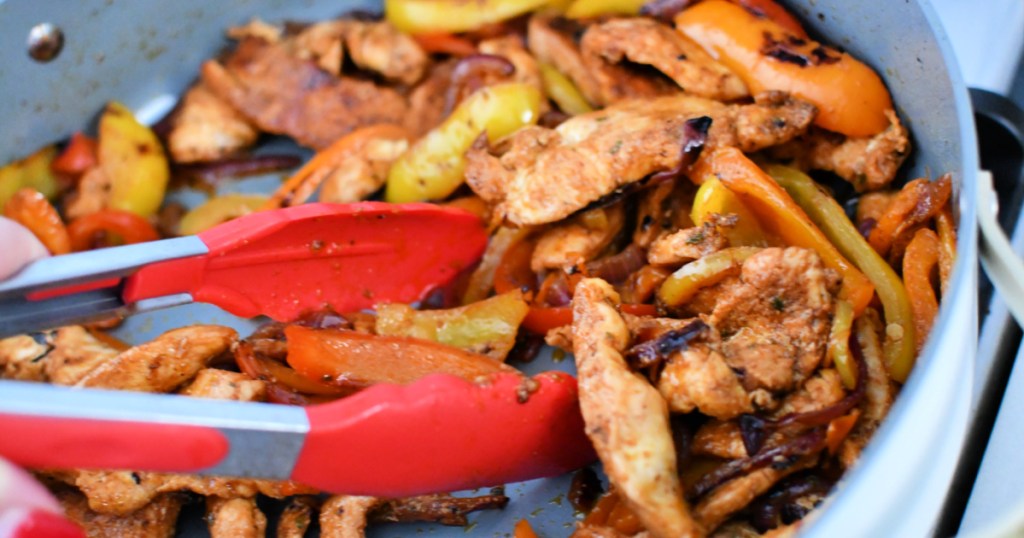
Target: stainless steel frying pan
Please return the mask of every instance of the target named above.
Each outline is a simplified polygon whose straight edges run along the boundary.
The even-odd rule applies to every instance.
[[[933,335],[890,415],[856,467],[843,479],[838,492],[805,528],[808,536],[921,536],[933,526],[954,469],[966,429],[977,331],[977,239],[975,219],[977,159],[974,127],[967,90],[960,77],[949,44],[927,0],[792,0],[784,2],[816,33],[872,65],[886,79],[900,114],[914,134],[914,154],[907,166],[910,177],[952,172],[959,224],[959,259]],[[46,1],[38,0],[0,0],[0,125],[0,163],[15,158],[91,124],[107,100],[118,99],[150,119],[167,110],[195,77],[200,63],[226,45],[223,29],[258,15],[268,20],[325,18],[355,9],[375,9],[376,2],[361,0],[333,2],[262,0],[148,2],[115,0]],[[510,489],[513,502],[504,513],[480,515],[471,534],[509,533],[516,518],[529,517],[543,537],[568,535],[573,515],[558,495],[565,492],[565,479],[521,484]],[[188,309],[130,320],[121,334],[137,341],[171,327],[198,320],[224,322],[246,329],[246,323],[209,310]],[[37,63],[26,53],[26,41],[33,26],[48,22],[63,30],[64,50],[50,63]],[[391,528],[376,535],[408,536],[412,530]],[[462,529],[440,531],[456,536],[465,534]]]

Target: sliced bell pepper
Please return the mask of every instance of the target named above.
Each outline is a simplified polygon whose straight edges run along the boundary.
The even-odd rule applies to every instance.
[[[4,215],[28,228],[53,255],[65,254],[70,252],[71,244],[68,232],[56,209],[49,202],[43,194],[33,188],[22,188],[11,197],[4,206]]]
[[[541,98],[540,92],[532,85],[521,83],[506,83],[480,89],[464,100],[441,125],[427,133],[393,164],[388,176],[385,196],[387,201],[395,203],[442,199],[448,196],[464,182],[465,154],[479,134],[485,131],[491,143],[511,134],[524,126],[534,124],[538,121]]]
[[[527,519],[521,519],[516,522],[513,534],[513,538],[539,538]]]
[[[855,409],[847,414],[830,422],[826,432],[826,439],[825,443],[828,450],[829,454],[835,454],[842,443],[853,429],[860,415],[860,409]]]
[[[4,206],[9,199],[21,188],[31,188],[42,193],[46,198],[51,199],[59,193],[59,182],[51,169],[51,165],[57,153],[55,146],[47,146],[25,158],[11,163],[0,168],[0,207]]]
[[[233,193],[215,197],[186,213],[179,222],[178,230],[181,235],[194,235],[225,222],[262,209],[268,201],[268,197],[263,195],[250,195]]]
[[[546,93],[558,106],[561,111],[571,115],[578,115],[593,111],[593,107],[588,103],[582,94],[572,81],[553,66],[546,63],[539,63],[540,72],[544,89]]]
[[[917,231],[907,248],[903,260],[903,276],[913,316],[916,340],[916,349],[919,354],[931,330],[939,308],[931,277],[933,271],[939,264],[942,245],[936,233],[929,229],[922,229]]]
[[[162,203],[170,173],[167,159],[160,141],[152,130],[138,122],[130,111],[120,103],[110,102],[100,119],[98,156],[100,165],[111,180],[111,189],[108,207],[116,210],[129,211],[144,217],[154,215]]]
[[[883,305],[887,327],[884,348],[885,361],[891,376],[899,382],[905,381],[914,363],[915,357],[915,333],[912,310],[904,284],[894,270],[867,242],[849,219],[841,206],[806,175],[794,169],[781,166],[770,166],[769,172],[819,227],[841,253],[854,262],[872,284]],[[853,303],[855,318],[864,310],[858,310],[857,303]]]
[[[234,354],[237,363],[240,370],[251,377],[280,385],[293,391],[308,395],[331,396],[339,397],[353,392],[344,388],[311,379],[272,359],[257,355],[252,348],[252,344],[243,341],[238,343],[238,348]]]
[[[72,136],[66,147],[51,163],[51,169],[57,173],[72,177],[77,177],[83,174],[89,169],[97,165],[98,159],[98,145],[96,140],[77,131]]]
[[[935,217],[936,229],[941,245],[939,260],[940,284],[942,296],[948,294],[948,288],[956,257],[956,241],[957,235],[954,221],[951,210],[948,205]]]
[[[501,227],[494,234],[489,241],[480,263],[471,276],[463,300],[464,305],[485,299],[494,288],[500,293],[507,292],[520,287],[511,285],[503,286],[502,290],[497,290],[497,274],[508,249],[520,244],[531,231],[527,228],[517,228]]]
[[[490,24],[500,22],[532,11],[547,4],[550,0],[479,0],[454,2],[439,0],[385,0],[384,5],[385,18],[401,31],[411,34],[420,34],[444,32],[456,33],[474,30]]]
[[[719,282],[731,275],[738,274],[744,261],[762,249],[755,247],[732,247],[705,256],[684,265],[666,279],[657,292],[657,299],[660,304],[667,307],[675,307],[685,304],[701,289]]]
[[[590,18],[605,15],[635,15],[639,14],[642,7],[647,3],[646,0],[574,0],[569,6],[565,13],[566,17],[574,19]]]
[[[849,55],[793,33],[771,19],[758,17],[736,4],[723,0],[706,0],[679,13],[675,18],[676,28],[686,36],[699,44],[713,56],[742,78],[753,95],[768,90],[782,90],[814,103],[819,109],[815,125],[853,137],[873,136],[889,126],[885,112],[893,108],[891,97],[883,82],[871,68]]]
[[[694,199],[691,214],[691,219],[695,225],[699,226],[708,222],[712,214],[718,214],[723,215],[732,214],[737,216],[736,225],[722,230],[723,235],[727,237],[731,246],[766,246],[767,242],[754,215],[733,192],[728,189],[716,178],[712,176],[703,181],[698,189]]]
[[[840,300],[836,302],[832,325],[830,332],[828,347],[828,355],[839,374],[844,386],[849,390],[853,390],[856,386],[856,380],[855,363],[850,351],[849,342],[853,324],[853,309],[849,302]]]
[[[377,305],[376,333],[385,336],[402,336],[429,340],[487,356],[503,362],[515,343],[519,327],[529,309],[520,292],[516,290],[464,306],[450,309],[417,311],[404,304]]]
[[[736,148],[727,147],[717,149],[706,158],[710,170],[723,184],[739,196],[742,201],[756,214],[761,225],[790,245],[811,249],[817,253],[826,266],[838,272],[842,279],[840,298],[850,301],[857,316],[866,308],[874,293],[873,285],[856,266],[850,263],[781,186]]]
[[[478,53],[476,45],[468,39],[445,32],[438,32],[434,33],[427,33],[412,35],[413,39],[417,42],[424,51],[433,54],[446,54],[459,57],[472,55]]]
[[[782,6],[773,0],[729,0],[742,6],[748,10],[773,21],[799,37],[806,39],[808,36],[799,20]]]
[[[124,245],[156,240],[159,239],[159,235],[150,223],[145,219],[134,213],[110,209],[106,209],[74,219],[67,227],[73,252],[91,249],[98,234],[103,233],[116,235]]]
[[[313,329],[292,325],[285,329],[288,346],[287,363],[297,371],[308,378],[342,386],[363,387],[380,383],[407,384],[433,373],[451,374],[471,381],[501,372],[516,373],[515,369],[491,358],[435,342],[405,337],[382,336],[332,329]]]

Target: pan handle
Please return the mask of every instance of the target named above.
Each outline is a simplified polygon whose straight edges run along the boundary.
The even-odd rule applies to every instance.
[[[1024,327],[1024,263],[1014,251],[1007,236],[1007,231],[1012,229],[1021,212],[1022,197],[1024,193],[1024,130],[1024,112],[1009,100],[997,94],[983,90],[971,89],[971,97],[975,112],[988,124],[980,127],[1001,130],[999,141],[1000,148],[993,148],[1001,154],[1002,160],[993,164],[1000,167],[999,173],[1004,178],[1004,202],[1009,202],[1009,207],[1004,207],[1005,214],[1000,216],[999,199],[992,172],[982,170],[978,175],[978,203],[977,210],[980,233],[979,256],[984,269],[1019,324]],[[982,153],[992,148],[981,147]]]

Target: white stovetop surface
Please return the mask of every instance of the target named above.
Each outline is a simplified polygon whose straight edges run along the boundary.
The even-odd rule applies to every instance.
[[[964,77],[969,86],[988,90],[1004,95],[1009,93],[1024,46],[1024,0],[932,0],[932,4],[938,13],[951,40]]]

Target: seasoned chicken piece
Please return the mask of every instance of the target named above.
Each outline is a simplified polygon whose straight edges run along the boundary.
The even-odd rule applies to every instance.
[[[623,186],[637,181],[655,172],[672,169],[678,166],[687,120],[706,115],[713,119],[708,138],[708,145],[737,145],[755,149],[785,140],[802,132],[814,115],[813,105],[790,99],[783,102],[772,96],[770,104],[728,105],[705,99],[681,94],[657,99],[623,101],[602,110],[573,117],[552,130],[539,127],[521,129],[512,137],[510,149],[498,159],[477,144],[467,152],[466,180],[468,185],[485,200],[500,202],[499,208],[510,222],[517,225],[543,224],[559,220]],[[778,127],[776,120],[782,121],[784,127]]]
[[[577,265],[591,260],[599,254],[614,240],[625,222],[625,209],[621,203],[610,207],[593,209],[549,228],[543,232],[537,242],[531,258],[531,269],[538,273],[546,269],[560,269],[569,270]]]
[[[62,478],[79,488],[88,500],[89,508],[97,513],[125,515],[140,509],[150,503],[159,493],[160,481],[153,478],[150,474],[127,471],[81,470],[71,470],[64,472]]]
[[[226,351],[237,339],[237,333],[229,327],[207,325],[195,325],[166,332],[152,341],[129,349],[93,368],[75,384],[79,387],[102,388],[151,392],[168,392],[189,381],[214,358]]]
[[[722,420],[727,420],[753,411],[751,400],[736,374],[729,366],[721,353],[702,343],[692,343],[686,348],[671,354],[658,380],[657,386],[658,390],[668,403],[670,410],[674,412],[685,413],[698,409],[701,413]]]
[[[284,29],[280,26],[275,25],[268,23],[257,17],[253,17],[247,24],[237,26],[229,27],[227,31],[227,36],[233,40],[240,41],[246,38],[258,38],[270,43],[275,43],[281,40]]]
[[[778,464],[759,469],[731,480],[713,490],[694,506],[694,517],[705,529],[714,530],[733,514],[747,506],[753,500],[767,491],[783,478],[795,472],[814,465],[818,459],[814,456],[802,458],[795,462],[782,461]]]
[[[454,67],[459,61],[449,60],[434,66],[428,73],[425,79],[416,86],[409,95],[409,110],[403,119],[403,125],[414,139],[417,139],[441,123],[445,116],[445,109]]]
[[[316,497],[308,496],[297,496],[290,499],[288,504],[279,516],[277,528],[277,538],[303,538],[312,522],[313,509],[320,504]]]
[[[584,279],[577,286],[573,303],[573,332],[580,391],[580,400],[588,437],[592,440],[611,482],[653,536],[660,538],[698,536],[704,532],[694,521],[683,497],[676,467],[676,455],[668,420],[668,409],[664,400],[644,378],[630,370],[622,355],[630,342],[628,328],[616,309],[619,298],[610,285],[599,279]]]
[[[817,254],[807,249],[790,247],[763,249],[744,261],[739,279],[724,281],[718,287],[714,309],[709,318],[710,324],[723,334],[730,336],[722,342],[720,348],[730,368],[743,372],[742,383],[747,390],[764,389],[775,392],[789,390],[796,387],[818,367],[826,351],[833,306],[832,288],[836,285],[832,273],[826,270]]]
[[[97,212],[106,207],[110,198],[111,181],[109,177],[101,166],[95,166],[84,173],[78,183],[77,187],[68,197],[64,207],[64,214],[67,219],[74,219]]]
[[[720,229],[735,224],[736,219],[718,216],[700,226],[683,229],[657,238],[651,245],[646,258],[652,265],[673,266],[678,266],[690,261],[698,259],[723,249],[729,246],[728,240]]]
[[[44,368],[47,363],[47,355],[54,349],[48,342],[41,342],[29,335],[21,334],[0,340],[0,378],[27,381],[46,381],[47,379]]]
[[[413,38],[397,29],[390,22],[385,21],[351,21],[345,32],[345,46],[354,63],[364,69],[376,72],[388,79],[410,85],[419,81],[428,67],[429,59],[427,55]]]
[[[806,380],[800,388],[787,396],[780,407],[774,414],[777,418],[792,413],[808,413],[826,408],[839,402],[846,395],[838,372],[832,368],[825,368],[819,370],[811,377]]]
[[[831,171],[852,184],[858,192],[879,190],[889,185],[910,152],[909,132],[901,123],[894,111],[889,110],[885,112],[891,124],[885,130],[871,137],[851,138],[821,129],[813,129],[805,136],[782,147],[776,152],[777,156],[794,160],[799,168]]]
[[[51,383],[63,385],[74,385],[95,369],[111,361],[119,354],[118,350],[97,339],[87,330],[80,326],[66,326],[58,329],[53,336],[52,342],[53,350],[46,359],[45,364],[46,374]]]
[[[214,94],[204,84],[200,83],[190,88],[183,98],[181,106],[174,116],[173,126],[168,137],[168,148],[174,161],[178,163],[187,163],[201,161],[209,161],[223,158],[250,146],[256,142],[259,132],[244,116]]]
[[[169,494],[156,497],[153,501],[137,511],[124,515],[102,514],[90,509],[84,497],[79,493],[68,488],[61,488],[54,493],[63,508],[67,518],[82,527],[89,538],[172,538],[175,534],[175,529],[182,502],[177,495]]]
[[[392,163],[409,148],[408,136],[376,137],[356,146],[342,165],[331,170],[323,181],[319,198],[320,202],[347,203],[364,200],[384,186]]]
[[[287,42],[287,46],[293,55],[304,60],[312,61],[323,70],[336,76],[341,76],[343,68],[345,48],[344,42],[345,30],[351,21],[345,20],[333,20],[314,23],[308,26]],[[272,40],[265,40],[269,42],[276,42]]]
[[[206,501],[206,515],[205,519],[211,538],[265,538],[267,521],[265,516],[257,506],[254,498],[239,498],[227,499],[215,497],[208,497]]]
[[[705,52],[701,47],[670,27],[648,18],[634,17],[613,19],[591,26],[582,37],[581,46],[583,61],[595,78],[600,89],[602,103],[612,103],[625,98],[653,95],[681,91],[694,95],[722,101],[736,100],[749,95],[746,86],[740,78]],[[638,95],[632,67],[638,65],[652,67],[665,76],[648,77],[650,89],[640,87]],[[668,84],[664,77],[676,84]]]
[[[545,343],[550,346],[561,349],[567,353],[573,353],[572,331],[571,326],[565,326],[552,329],[547,332],[545,336]]]
[[[548,13],[536,13],[529,20],[527,37],[529,50],[539,61],[550,65],[570,79],[591,105],[603,105],[600,88],[590,69],[584,63],[579,47],[579,43],[586,30],[585,26],[574,20],[552,15]]]
[[[337,495],[329,498],[325,501],[321,509],[319,521],[320,521],[321,535],[325,538],[363,538],[369,511],[380,501],[373,497]]]
[[[302,144],[318,149],[322,149],[357,127],[379,123],[400,123],[404,118],[407,108],[404,98],[392,89],[380,86],[368,81],[345,77],[340,79],[318,68],[315,64],[292,56],[284,46],[250,38],[242,41],[223,64],[211,60],[204,63],[201,73],[203,82],[219,97],[227,102],[264,131],[291,136]]]
[[[266,384],[263,380],[253,379],[242,373],[210,368],[206,368],[199,371],[194,380],[179,392],[184,395],[195,397],[241,401],[264,401],[266,397]]]
[[[749,456],[746,449],[738,423],[734,421],[711,420],[699,427],[692,440],[691,450],[694,455],[705,456],[712,456],[725,459],[737,459],[744,458]]]

